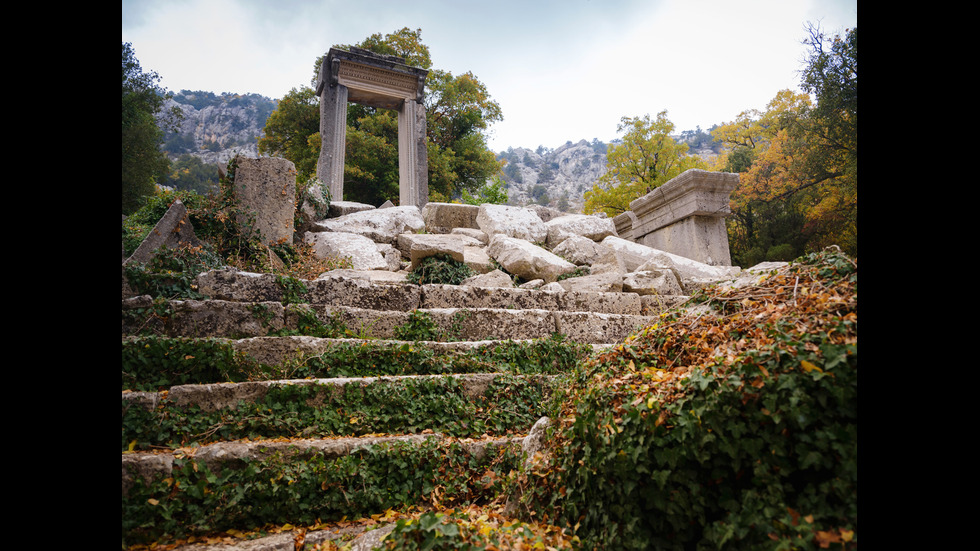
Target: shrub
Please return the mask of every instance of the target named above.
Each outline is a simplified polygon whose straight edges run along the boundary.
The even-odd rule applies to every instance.
[[[456,260],[443,253],[423,259],[406,278],[410,283],[419,284],[441,284],[458,285],[465,279],[471,276],[473,272],[465,263]]]
[[[541,519],[554,515],[568,526],[579,525],[577,534],[588,548],[647,549],[756,548],[815,549],[833,542],[848,546],[857,542],[857,406],[856,263],[837,253],[814,255],[770,277],[758,288],[707,291],[700,299],[715,309],[713,315],[668,315],[615,349],[585,362],[574,378],[573,399],[566,404],[550,461],[539,468],[533,485],[524,477],[525,502]]]

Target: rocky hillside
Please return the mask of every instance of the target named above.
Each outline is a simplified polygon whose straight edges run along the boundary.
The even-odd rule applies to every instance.
[[[591,143],[584,140],[574,143],[569,141],[554,150],[539,146],[535,151],[521,147],[509,149],[498,155],[498,160],[504,161],[504,178],[508,186],[509,203],[517,205],[536,204],[548,206],[567,212],[580,212],[584,201],[583,195],[606,170],[606,144],[594,139]]]
[[[187,153],[199,158],[206,164],[224,164],[236,154],[252,157],[258,157],[257,140],[262,136],[266,120],[276,107],[278,101],[256,94],[242,94],[224,93],[217,95],[211,92],[182,90],[166,103],[165,111],[176,105],[182,112],[184,117],[178,132],[169,134],[163,147],[172,161]]]
[[[240,94],[182,90],[166,103],[166,110],[176,105],[185,116],[178,131],[168,133],[164,149],[173,162],[193,155],[206,165],[223,165],[236,154],[252,157],[258,157],[257,141],[262,136],[266,121],[277,105],[277,101],[257,94]],[[570,213],[580,213],[584,203],[584,195],[606,171],[606,154],[608,147],[619,142],[605,143],[596,139],[572,141],[553,149],[540,145],[535,149],[509,147],[496,156],[503,164],[503,177],[507,187],[509,203],[513,205],[542,205]],[[695,131],[685,131],[673,138],[690,144],[691,153],[700,155],[710,163],[719,148],[711,140],[709,134],[699,128]]]

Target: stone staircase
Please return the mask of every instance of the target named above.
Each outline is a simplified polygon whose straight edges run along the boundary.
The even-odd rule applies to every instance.
[[[584,356],[620,341],[687,297],[440,285],[416,285],[399,281],[378,281],[340,271],[310,282],[226,269],[202,274],[196,281],[202,300],[154,301],[147,297],[123,298],[123,547],[156,541],[178,541],[177,549],[313,549],[329,540],[341,545],[364,531],[354,548],[365,548],[394,517],[427,508],[487,503],[504,495],[507,474],[521,467],[527,438],[536,422],[548,414],[549,400],[562,392],[564,375]],[[170,373],[162,385],[154,384],[158,370]]]

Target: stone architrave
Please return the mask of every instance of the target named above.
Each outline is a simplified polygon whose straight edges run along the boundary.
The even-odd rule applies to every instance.
[[[729,197],[739,181],[738,174],[690,169],[647,194],[630,203],[630,210],[635,216],[631,229],[631,240],[650,247],[716,266],[730,266],[731,262],[724,218],[730,214]]]
[[[426,128],[426,113],[423,103],[425,79],[429,71],[420,68],[408,66],[402,57],[377,54],[357,47],[347,51],[331,48],[325,57],[319,71],[316,93],[320,97],[321,107],[320,125],[322,145],[317,167],[317,177],[327,184],[333,199],[343,200],[343,183],[347,101],[374,107],[396,110],[398,114],[398,131],[400,206],[424,206],[428,198]]]
[[[236,164],[234,182],[235,196],[244,211],[254,216],[254,220],[237,220],[240,225],[251,225],[251,229],[259,232],[262,244],[271,245],[284,240],[288,242],[292,242],[294,230],[296,187],[296,171],[294,163],[286,159],[269,157],[257,158],[250,158],[238,156]]]

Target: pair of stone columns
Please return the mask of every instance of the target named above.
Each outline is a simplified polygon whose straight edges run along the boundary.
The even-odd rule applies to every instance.
[[[351,48],[350,52],[331,48],[320,67],[316,91],[321,103],[321,115],[320,126],[322,146],[317,168],[317,177],[327,184],[333,201],[343,200],[344,168],[348,101],[379,108],[395,109],[398,113],[398,133],[400,206],[414,205],[421,208],[428,199],[426,128],[426,115],[423,103],[425,79],[429,71],[406,65],[401,57],[380,55],[363,49]]]

